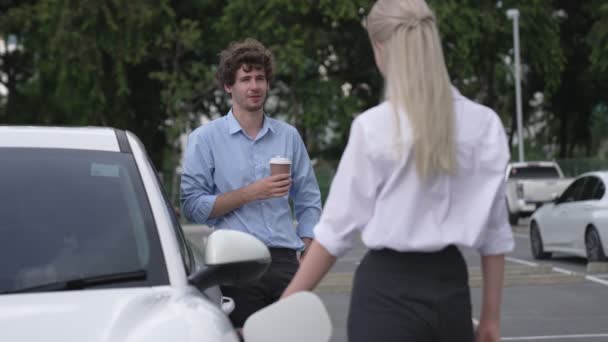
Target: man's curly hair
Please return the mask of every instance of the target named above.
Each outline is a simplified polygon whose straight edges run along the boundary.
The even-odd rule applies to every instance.
[[[231,43],[227,48],[220,53],[220,61],[215,76],[216,81],[219,87],[223,89],[225,85],[231,86],[235,83],[237,71],[243,66],[246,71],[250,71],[252,67],[256,69],[263,69],[268,82],[272,82],[274,75],[274,58],[271,52],[265,48],[263,44],[256,40],[251,38],[244,39],[246,40]]]

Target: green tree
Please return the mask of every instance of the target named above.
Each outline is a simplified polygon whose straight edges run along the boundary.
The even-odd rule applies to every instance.
[[[0,3],[0,83],[8,93],[4,98],[0,97],[0,122],[13,123],[17,123],[17,109],[27,104],[28,101],[22,88],[24,81],[30,78],[34,72],[32,64],[33,57],[31,53],[23,49],[23,40],[26,34],[21,24],[19,19],[15,14],[15,9],[21,5],[31,3],[31,1],[1,0]]]
[[[594,94],[593,99],[594,105],[592,113],[591,127],[592,139],[591,145],[595,148],[599,149],[599,154],[605,157],[607,156],[608,140],[605,135],[608,130],[608,3],[600,0],[594,0],[588,5],[594,22],[588,37],[588,43],[591,47],[591,74],[593,77],[593,89]]]
[[[593,147],[592,127],[600,122],[599,111],[594,115],[594,109],[602,99],[606,100],[606,74],[601,72],[602,59],[596,57],[596,64],[592,65],[593,57],[592,52],[602,48],[589,44],[595,39],[599,39],[598,32],[602,24],[599,19],[597,10],[603,8],[598,1],[584,2],[573,2],[565,0],[556,1],[556,7],[563,10],[564,18],[560,25],[561,43],[566,59],[566,66],[560,76],[561,82],[557,91],[551,99],[551,109],[558,121],[556,133],[560,145],[559,158],[589,156],[597,149]]]
[[[197,23],[178,17],[170,0],[161,0],[154,3],[139,1],[117,0],[100,0],[83,2],[74,0],[39,0],[41,1],[13,3],[8,14],[7,28],[1,31],[18,36],[26,56],[22,61],[31,63],[31,77],[21,80],[17,87],[9,92],[9,99],[21,93],[27,99],[18,107],[7,106],[6,122],[66,125],[95,125],[112,126],[132,130],[143,140],[157,166],[162,166],[165,147],[174,137],[168,127],[178,115],[177,110],[183,99],[192,95],[186,91],[205,71],[202,64],[187,60],[187,56],[201,44]],[[194,81],[185,83],[184,79],[194,76]],[[17,27],[21,28],[15,34],[10,30]]]
[[[506,15],[507,8],[517,8],[520,12],[520,24],[523,102],[524,119],[528,118],[532,109],[527,103],[535,92],[543,92],[547,97],[555,91],[560,82],[560,73],[563,67],[564,59],[559,42],[559,21],[554,15],[554,9],[551,2],[542,0],[520,1],[480,1],[432,0],[428,2],[434,7],[439,20],[439,28],[442,35],[448,68],[454,84],[466,95],[492,108],[500,114],[508,129],[511,142],[516,131],[513,68],[513,46],[512,23]]]
[[[178,160],[180,147],[174,143],[180,134],[199,123],[199,117],[224,115],[230,102],[212,80],[219,52],[231,41],[252,37],[259,39],[276,54],[278,71],[267,108],[270,115],[284,116],[299,129],[313,156],[338,157],[344,148],[353,116],[381,101],[382,80],[376,69],[363,21],[374,1],[366,0],[273,0],[259,1],[237,0],[132,1],[124,0],[93,0],[85,2],[74,0],[0,0],[0,39],[17,43],[18,49],[0,50],[0,81],[10,92],[0,99],[0,122],[13,124],[110,125],[131,130],[141,137],[156,165],[171,173]],[[514,89],[512,73],[512,24],[504,12],[511,7],[519,8],[522,47],[524,118],[529,125],[533,113],[540,108],[552,118],[545,134],[535,138],[542,144],[557,136],[562,156],[594,153],[598,144],[597,124],[605,121],[602,104],[607,104],[606,74],[608,67],[608,6],[601,0],[578,2],[563,0],[496,1],[452,0],[428,0],[437,13],[448,67],[454,83],[466,95],[495,109],[504,120],[512,137],[515,130]],[[543,103],[529,104],[536,92],[545,94]],[[334,139],[328,139],[327,128],[335,133]]]
[[[340,153],[345,142],[353,115],[378,101],[379,79],[373,65],[371,52],[362,20],[369,7],[369,1],[360,0],[340,1],[319,0],[311,1],[287,1],[275,0],[261,1],[233,0],[226,4],[215,28],[224,45],[233,40],[238,40],[251,36],[261,41],[273,51],[277,60],[277,75],[273,93],[281,99],[271,114],[286,114],[288,118],[300,131],[309,149],[314,155],[323,151],[334,151],[334,157]],[[326,126],[331,126],[337,137],[334,144],[323,144]],[[351,88],[344,92],[343,87]]]
[[[602,73],[605,76],[608,71],[608,3],[601,0],[592,0],[588,6],[588,8],[591,13],[593,20],[593,25],[589,34],[588,43],[591,47],[591,57],[592,67],[594,71]]]

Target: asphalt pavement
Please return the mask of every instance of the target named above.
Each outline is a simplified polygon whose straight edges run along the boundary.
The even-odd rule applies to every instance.
[[[558,255],[549,260],[538,261],[531,258],[527,227],[527,222],[523,221],[519,226],[513,227],[516,244],[515,250],[507,256],[503,300],[501,326],[503,341],[535,341],[608,342],[608,263],[600,263],[588,265],[585,259]],[[367,250],[359,240],[357,245],[337,262],[315,291],[321,297],[329,312],[334,330],[331,342],[346,342],[346,323],[353,273]],[[478,320],[482,294],[481,287],[480,258],[474,250],[462,250],[468,265],[472,302],[474,313],[472,320]],[[208,232],[207,228],[190,226],[185,228],[194,239],[202,239]]]
[[[531,257],[525,220],[521,225],[514,227],[516,242],[516,249],[507,256],[503,300],[501,325],[503,341],[563,341],[608,342],[608,268],[607,264],[595,265],[594,269],[599,270],[589,272],[585,259],[562,256],[546,261],[538,262]],[[365,247],[360,243],[338,262],[316,290],[328,308],[334,329],[331,342],[346,342],[346,322],[353,272],[366,251]],[[482,296],[481,284],[480,261],[478,254],[471,250],[462,250],[469,267],[471,294],[474,313],[472,319],[478,320]]]

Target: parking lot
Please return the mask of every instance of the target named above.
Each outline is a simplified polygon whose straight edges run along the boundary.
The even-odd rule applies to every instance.
[[[549,260],[540,262],[531,258],[527,227],[527,222],[523,221],[514,228],[516,248],[507,258],[505,284],[502,314],[502,341],[586,341],[593,342],[608,341],[608,265],[601,263],[588,266],[585,259],[557,255]],[[338,262],[316,291],[323,299],[330,313],[334,327],[332,342],[347,342],[345,329],[352,273],[365,252],[364,246],[359,245]],[[481,297],[479,259],[475,252],[464,250],[469,267],[470,280],[474,310],[474,320],[478,319]]]
[[[531,255],[526,221],[522,221],[519,225],[513,228],[516,241],[516,248],[507,258],[502,314],[502,341],[569,341],[608,342],[608,263],[599,263],[588,266],[585,259],[558,255],[549,260],[538,261],[533,259]],[[330,314],[334,329],[332,342],[346,342],[346,318],[353,272],[366,251],[362,244],[359,245],[338,261],[316,291],[322,298]],[[469,266],[470,281],[474,311],[474,320],[478,320],[481,301],[479,258],[474,251],[464,249],[463,253]],[[200,231],[200,239],[207,232]]]

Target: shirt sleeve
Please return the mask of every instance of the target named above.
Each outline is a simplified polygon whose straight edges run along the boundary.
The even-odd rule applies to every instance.
[[[197,130],[190,134],[184,157],[183,173],[181,179],[181,199],[184,215],[189,221],[201,224],[214,225],[216,220],[209,218],[217,197],[214,193],[214,188],[213,173],[214,169],[213,156],[209,147],[204,138],[202,132]]]
[[[486,144],[482,147],[482,151],[480,160],[483,166],[491,176],[488,183],[495,188],[494,196],[491,208],[483,236],[483,240],[479,248],[480,255],[495,255],[504,254],[513,250],[514,246],[514,241],[511,227],[508,220],[507,208],[505,201],[506,196],[505,191],[506,187],[505,172],[510,156],[506,135],[502,123],[496,114],[492,113],[492,119],[487,132]]]
[[[314,230],[316,240],[329,251],[329,253],[337,257],[342,256],[352,246],[355,233],[366,225],[372,216],[376,199],[380,176],[374,167],[374,164],[366,149],[366,140],[363,127],[359,120],[355,119],[352,125],[348,143],[340,161],[339,166],[332,183],[322,216],[319,223]]]
[[[294,204],[294,211],[297,221],[297,233],[300,238],[314,238],[313,229],[315,225],[319,222],[321,211],[321,197],[319,187],[307,152],[304,144],[298,133],[294,130],[294,156],[292,178],[293,176],[293,183],[290,194]]]

